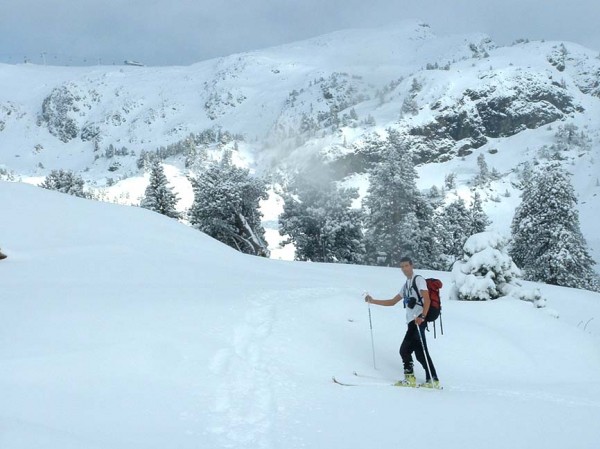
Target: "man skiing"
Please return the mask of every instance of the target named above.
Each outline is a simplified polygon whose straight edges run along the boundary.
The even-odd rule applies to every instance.
[[[421,276],[414,273],[412,260],[408,256],[400,259],[400,267],[407,280],[401,292],[391,299],[385,300],[377,300],[367,294],[364,302],[384,306],[393,306],[402,300],[406,311],[407,331],[400,347],[400,354],[403,360],[405,380],[397,382],[396,386],[416,386],[416,380],[413,369],[412,353],[414,352],[417,359],[424,369],[426,374],[426,382],[421,386],[431,388],[439,388],[439,382],[436,371],[427,347],[425,332],[427,325],[425,318],[430,308],[430,297],[425,279]]]

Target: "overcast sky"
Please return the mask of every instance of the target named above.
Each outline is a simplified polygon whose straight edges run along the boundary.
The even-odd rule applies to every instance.
[[[573,41],[600,51],[600,0],[278,0],[0,0],[0,62],[21,63],[25,58],[34,63],[62,64],[75,65],[122,63],[125,59],[142,61],[148,65],[185,65],[211,58],[290,42],[345,28],[374,27],[414,18],[430,24],[437,35],[479,31],[489,34],[498,44],[507,44],[518,38]]]

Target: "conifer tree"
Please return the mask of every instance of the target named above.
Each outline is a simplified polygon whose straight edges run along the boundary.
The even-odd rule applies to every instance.
[[[438,238],[440,245],[440,249],[447,261],[447,267],[451,266],[463,253],[463,246],[470,235],[473,227],[473,221],[471,213],[467,208],[464,200],[461,197],[445,206],[441,211],[439,221],[441,229]]]
[[[455,173],[451,173],[445,176],[444,187],[448,190],[452,190],[456,189],[456,175]]]
[[[397,131],[388,129],[388,137],[381,151],[382,160],[374,166],[370,173],[370,184],[364,203],[367,216],[367,236],[371,261],[376,260],[378,256],[384,255],[386,264],[395,265],[405,254],[403,238],[403,220],[410,212],[414,212],[414,199],[417,194],[416,181],[417,175],[411,160],[408,148],[401,143]]]
[[[440,227],[443,224],[439,222],[437,210],[441,207],[442,199],[438,198],[429,199],[420,194],[418,194],[415,200],[415,212],[418,222],[418,233],[417,244],[415,248],[415,267],[424,269],[442,270],[446,268],[439,243]]]
[[[522,203],[517,209],[511,225],[513,240],[511,255],[517,265],[524,269],[526,278],[530,280],[569,287],[598,290],[599,286],[598,277],[594,271],[595,263],[588,251],[586,242],[580,230],[579,215],[576,207],[577,201],[569,174],[557,162],[534,173],[522,196]]]
[[[178,196],[168,184],[168,181],[165,175],[164,170],[159,160],[157,159],[152,162],[150,170],[150,180],[140,204],[140,207],[150,210],[175,219],[181,218],[181,214],[175,209],[178,201]]]
[[[72,171],[60,169],[58,170],[52,170],[51,172],[40,185],[40,187],[50,190],[54,190],[60,192],[83,198],[89,198],[89,194],[84,191],[84,180]]]
[[[524,292],[514,291],[521,288],[517,281],[521,273],[507,252],[505,239],[493,232],[484,232],[470,236],[464,244],[464,253],[461,259],[455,262],[452,269],[453,279],[453,286],[450,295],[454,299],[474,301],[491,300],[512,294],[517,297],[523,296]]]
[[[479,173],[475,177],[473,183],[475,186],[479,186],[487,184],[492,178],[491,174],[483,153],[481,153],[477,158],[477,164],[479,169]]]
[[[416,266],[420,268],[434,268],[439,258],[434,240],[435,236],[433,209],[420,193],[416,185],[417,175],[410,150],[404,143],[399,133],[392,129],[387,129],[388,136],[381,150],[381,161],[373,167],[370,173],[370,184],[364,203],[366,215],[366,243],[369,262],[396,266],[402,256],[412,256]]]
[[[337,188],[333,181],[323,181],[315,183],[307,182],[304,176],[294,181],[284,196],[284,211],[279,218],[280,228],[280,234],[289,236],[285,243],[295,243],[295,260],[323,262],[363,263],[365,250],[362,229],[362,210],[352,208],[352,201],[358,197],[358,193],[356,189]]]
[[[191,179],[194,190],[194,201],[188,213],[190,223],[196,228],[216,239],[244,253],[268,257],[270,252],[264,238],[264,229],[261,222],[260,201],[268,198],[265,182],[259,178],[251,176],[249,170],[235,166],[232,161],[230,152],[226,152],[221,161],[210,164],[206,170],[198,175],[197,179]]]
[[[415,212],[410,212],[402,221],[402,228],[404,244],[403,249],[406,255],[411,257],[416,268],[440,270],[445,269],[446,265],[442,257],[439,241],[440,227],[438,222],[436,222],[435,205],[431,203],[421,196],[418,196],[415,201]]]
[[[438,214],[437,219],[439,226],[437,234],[437,240],[445,262],[444,266],[447,270],[460,257],[462,257],[464,244],[470,236],[483,232],[490,223],[489,219],[483,210],[481,197],[477,191],[473,197],[471,208],[468,208],[464,200],[460,198],[450,203],[441,209]]]
[[[422,86],[416,78],[413,78],[410,90],[404,100],[401,107],[401,114],[404,115],[408,114],[413,115],[418,114],[419,109],[417,104],[416,99],[417,94],[422,90]]]
[[[480,194],[477,192],[475,192],[472,203],[470,213],[471,211],[471,225],[468,234],[473,235],[479,233],[484,232],[491,223],[490,219],[484,211],[482,202]]]

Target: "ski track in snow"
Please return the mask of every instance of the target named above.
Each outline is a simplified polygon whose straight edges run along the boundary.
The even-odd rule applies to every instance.
[[[273,403],[272,376],[269,370],[269,364],[265,357],[265,346],[271,331],[274,318],[274,306],[269,303],[268,295],[249,298],[250,307],[242,323],[235,327],[230,347],[219,350],[213,357],[210,368],[213,373],[222,379],[216,390],[214,409],[215,424],[208,429],[220,442],[223,447],[268,449],[272,447],[270,433],[273,423]]]

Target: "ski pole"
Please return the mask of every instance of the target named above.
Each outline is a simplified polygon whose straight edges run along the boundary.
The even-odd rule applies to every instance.
[[[432,374],[431,369],[429,364],[429,360],[428,353],[426,349],[424,344],[423,337],[421,334],[421,330],[419,325],[416,324],[416,321],[415,323],[417,330],[421,343],[427,368],[429,375],[429,376],[432,380]]]
[[[374,343],[373,330],[371,312],[370,306],[370,302],[367,302],[368,306],[369,321],[371,337],[372,349],[372,353],[374,369],[377,370],[376,366],[375,353]]]

